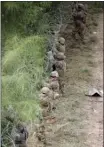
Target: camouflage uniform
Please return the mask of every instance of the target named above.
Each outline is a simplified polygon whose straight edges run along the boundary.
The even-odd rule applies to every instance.
[[[11,135],[13,140],[16,147],[27,147],[26,141],[28,137],[28,132],[26,128],[26,126],[25,128],[22,124],[18,124],[17,126],[13,128]]]
[[[77,4],[73,13],[74,28],[73,33],[72,32],[73,37],[77,37],[76,36],[77,33],[80,37],[82,41],[84,38],[84,34],[86,19],[86,15],[85,8],[83,4]]]
[[[65,78],[66,66],[66,65],[64,61],[60,61],[62,62],[62,67],[56,67],[56,69],[59,75],[59,83],[60,89],[62,94],[64,94],[64,90],[65,82],[64,83]]]
[[[65,75],[64,70],[57,69],[57,70],[59,74],[59,82],[61,93],[64,94],[64,88],[65,84],[64,79],[65,81],[64,77]]]

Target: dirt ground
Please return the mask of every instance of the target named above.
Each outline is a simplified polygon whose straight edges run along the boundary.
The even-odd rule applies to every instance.
[[[46,147],[103,147],[103,98],[97,98],[93,97],[93,98],[85,96],[85,93],[89,88],[94,87],[102,90],[103,88],[103,15],[99,13],[98,18],[98,24],[97,29],[93,30],[93,32],[90,36],[86,36],[86,43],[84,44],[77,42],[73,41],[70,36],[70,29],[68,32],[68,27],[62,28],[63,32],[59,32],[66,40],[66,57],[67,69],[65,79],[65,96],[55,101],[57,107],[56,108],[52,115],[56,116],[56,122],[52,124],[46,124],[47,126],[47,130],[48,130],[46,135],[48,144],[47,143]],[[91,35],[93,35],[95,39],[94,38],[95,42],[91,40]],[[36,147],[32,143],[31,147]]]
[[[103,88],[103,16],[101,13],[98,17],[98,25],[97,29],[93,31],[95,40],[92,44],[90,36],[88,40],[87,40],[85,44],[76,43],[71,40],[70,35],[62,35],[65,37],[66,41],[66,56],[67,70],[65,80],[65,97],[61,97],[56,103],[57,103],[57,108],[53,115],[56,116],[57,122],[49,126],[52,130],[52,132],[47,135],[47,137],[51,147],[88,147],[86,146],[93,147],[103,147],[103,99],[97,98],[92,98],[85,96],[85,93],[89,88],[94,87],[102,90]]]
[[[88,121],[89,125],[88,130],[89,134],[88,135],[88,142],[91,147],[103,147],[103,99],[95,99],[93,98],[91,102],[88,103]],[[91,69],[92,73],[92,81],[90,85],[93,87],[100,89],[103,89],[103,15],[101,14],[98,19],[98,26],[96,32],[97,39],[97,43],[94,44],[94,46],[92,46],[93,56],[93,60],[95,67]]]

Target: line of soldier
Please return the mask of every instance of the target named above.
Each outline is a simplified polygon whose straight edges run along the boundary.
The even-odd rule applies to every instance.
[[[54,60],[51,65],[52,67],[52,71],[50,75],[48,80],[43,84],[43,88],[41,89],[39,99],[40,97],[40,105],[42,109],[42,118],[40,122],[40,124],[37,128],[36,134],[38,141],[43,143],[45,146],[46,142],[45,127],[44,120],[45,120],[50,117],[51,112],[56,108],[54,105],[54,100],[58,98],[59,98],[60,95],[59,94],[61,89],[62,95],[64,92],[64,78],[66,69],[66,65],[65,60],[66,56],[64,55],[65,51],[65,39],[62,37],[58,37],[57,41],[56,42],[56,49],[53,53],[53,56]]]
[[[59,89],[63,95],[64,93],[64,78],[66,69],[66,65],[65,60],[66,56],[64,55],[65,51],[65,39],[62,37],[58,37],[57,41],[56,42],[56,51],[55,49],[52,53],[51,50],[48,54],[49,56],[49,65],[52,69],[52,71],[48,81],[45,84],[44,82],[44,86],[41,90],[40,98],[40,102],[42,110],[42,117],[44,118],[50,115],[50,111],[51,113],[54,108],[54,106],[51,101],[59,97]],[[75,3],[72,11],[73,11],[72,17],[73,17],[74,24],[74,28],[72,34],[72,35],[76,40],[76,34],[78,34],[79,35],[81,40],[83,41],[84,39],[84,34],[86,19],[86,11],[84,5],[80,3]],[[43,142],[43,144],[46,144],[45,127],[44,123],[42,121],[41,123],[37,130],[37,136],[38,140]]]
[[[52,67],[52,71],[50,75],[49,80],[44,83],[42,90],[41,88],[40,99],[40,103],[42,110],[42,116],[43,118],[48,117],[50,113],[55,107],[51,100],[53,100],[57,98],[59,98],[59,90],[61,90],[61,93],[64,93],[64,79],[66,68],[65,58],[66,58],[64,54],[65,52],[65,39],[61,37],[60,36],[56,42],[56,50],[51,56],[51,62],[50,63]],[[73,10],[73,15],[72,13],[74,24],[74,29],[72,34],[75,39],[76,39],[76,34],[78,34],[83,41],[84,37],[84,33],[86,20],[86,11],[84,5],[79,3],[75,3],[72,12]],[[12,138],[14,143],[16,147],[27,147],[26,141],[28,137],[28,132],[26,128],[23,124],[24,123],[17,123],[16,127],[15,125],[12,131]],[[37,137],[40,142],[43,142],[43,144],[46,144],[45,130],[45,126],[43,120],[44,119],[42,119],[36,133],[37,133]]]
[[[66,68],[65,58],[66,58],[64,54],[65,52],[65,39],[61,37],[60,36],[56,42],[56,50],[53,54],[53,57],[54,59],[51,65],[52,67],[52,71],[49,78],[43,85],[43,87],[40,92],[40,103],[42,110],[42,118],[39,125],[36,130],[36,135],[39,141],[43,143],[44,144],[46,144],[45,130],[44,119],[45,117],[46,119],[55,108],[54,103],[51,101],[56,99],[60,97],[59,92],[60,89],[63,94],[64,88],[64,81],[63,79],[65,74]],[[17,147],[27,147],[27,142],[26,144],[28,137],[28,131],[26,127],[23,122],[16,122],[16,124],[13,128],[11,133],[11,137],[13,141],[13,144]]]

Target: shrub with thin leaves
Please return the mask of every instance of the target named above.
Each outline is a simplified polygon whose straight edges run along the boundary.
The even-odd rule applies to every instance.
[[[3,58],[2,64],[3,66],[2,70],[3,74],[2,81],[2,89],[3,105],[7,106],[12,103],[13,106],[17,107],[18,111],[21,111],[20,114],[21,118],[22,117],[22,113],[21,112],[24,112],[26,115],[26,117],[31,117],[30,113],[35,110],[36,100],[37,102],[38,98],[37,84],[42,80],[44,71],[43,68],[44,59],[45,49],[45,38],[37,36],[30,36],[32,37],[21,38],[21,39],[15,46],[15,42],[14,41],[14,46],[12,46],[12,50],[9,41],[7,46],[6,44],[7,49],[5,50],[7,50]],[[9,48],[9,44],[10,46],[10,51]],[[34,112],[34,116],[35,118],[35,114]],[[34,99],[34,104],[33,102]],[[30,107],[30,112],[29,110]],[[26,106],[25,104],[26,102]]]
[[[47,47],[46,43],[48,38],[47,33],[48,35],[50,30],[53,26],[54,21],[50,21],[53,14],[49,13],[53,10],[51,10],[53,2],[2,2],[1,6],[2,12],[1,10],[2,28],[2,142],[3,140],[2,146],[7,147],[11,146],[12,141],[10,136],[12,128],[19,120],[25,121],[27,123],[34,121],[37,117],[41,117],[41,114],[39,102],[39,91],[41,87],[42,82],[47,77],[45,76],[49,73],[45,73],[44,68],[44,60]]]

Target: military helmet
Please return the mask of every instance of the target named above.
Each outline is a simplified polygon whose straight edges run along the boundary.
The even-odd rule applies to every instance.
[[[52,71],[50,75],[51,77],[55,77],[58,78],[59,76],[58,72],[56,71]]]
[[[77,9],[80,10],[84,10],[84,5],[81,3],[80,2],[77,6]]]
[[[48,87],[44,87],[41,89],[41,93],[48,95],[47,94],[49,93],[50,89]]]
[[[65,43],[65,39],[63,37],[59,37],[59,40],[58,40],[60,44],[64,45]]]

